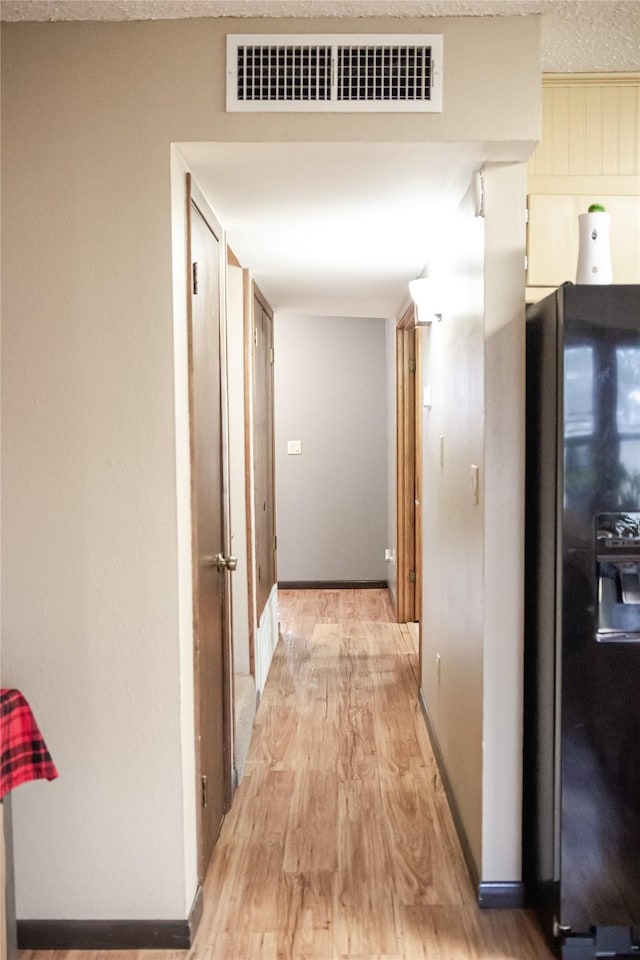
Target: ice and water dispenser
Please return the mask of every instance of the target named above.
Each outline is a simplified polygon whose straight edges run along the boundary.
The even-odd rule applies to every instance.
[[[596,555],[598,582],[598,619],[597,640],[607,642],[640,642],[640,512],[608,512],[597,515],[596,532]]]

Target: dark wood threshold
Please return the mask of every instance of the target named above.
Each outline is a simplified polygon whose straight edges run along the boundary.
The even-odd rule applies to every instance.
[[[23,950],[99,950],[188,949],[191,945],[191,934],[188,919],[180,921],[157,920],[17,920],[18,949]]]
[[[295,590],[314,589],[318,590],[355,589],[388,589],[388,584],[386,580],[335,580],[317,581],[278,581],[278,588],[284,590]]]
[[[525,907],[526,898],[525,884],[521,882],[482,882],[478,884],[477,895],[479,907],[488,909],[497,908],[501,909],[506,908],[512,909]]]
[[[23,950],[168,950],[188,950],[193,944],[203,911],[202,890],[199,886],[188,919],[178,920],[17,920],[18,949]]]

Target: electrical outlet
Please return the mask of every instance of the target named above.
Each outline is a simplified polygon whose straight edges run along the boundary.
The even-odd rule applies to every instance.
[[[287,455],[301,455],[301,440],[288,440],[287,443]]]

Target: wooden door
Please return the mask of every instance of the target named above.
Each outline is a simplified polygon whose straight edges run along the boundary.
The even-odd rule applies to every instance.
[[[397,438],[397,617],[399,622],[418,621],[420,617],[421,597],[421,569],[420,468],[417,450],[421,428],[418,380],[419,376],[419,354],[415,329],[413,325],[399,327],[396,332]],[[412,314],[409,319],[412,325]]]
[[[230,739],[228,706],[230,684],[225,625],[226,588],[225,555],[224,465],[223,450],[222,407],[220,260],[221,231],[194,183],[188,177],[188,217],[190,404],[192,477],[192,530],[194,617],[194,668],[195,672],[197,789],[200,881],[204,878],[227,806],[230,789],[229,764]]]
[[[274,450],[273,371],[274,354],[273,349],[273,315],[263,297],[254,285],[253,315],[254,319],[254,417],[254,473],[255,507],[256,595],[258,619],[260,621],[276,578]]]

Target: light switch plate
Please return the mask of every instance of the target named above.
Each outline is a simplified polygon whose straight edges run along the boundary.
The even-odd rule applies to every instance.
[[[301,455],[301,440],[288,440],[287,443],[287,455]]]
[[[471,490],[473,502],[478,505],[479,501],[479,466],[472,464],[471,467]]]

